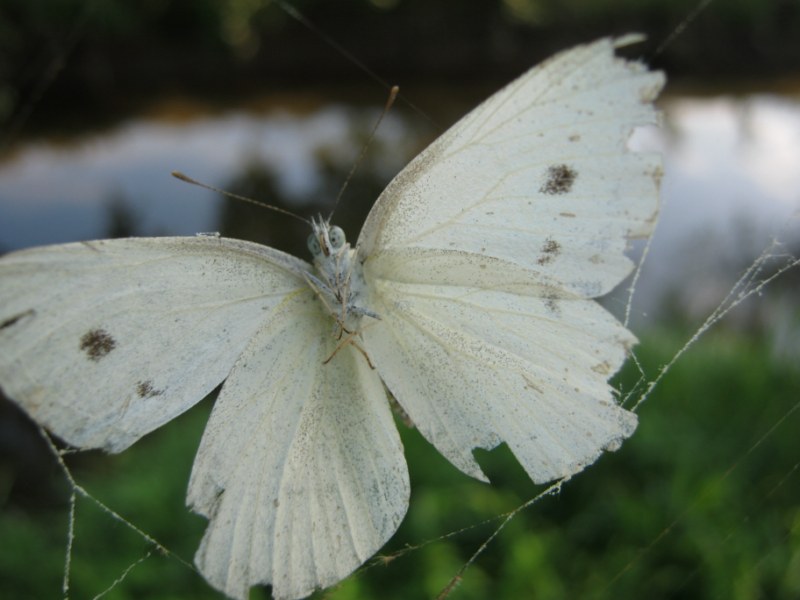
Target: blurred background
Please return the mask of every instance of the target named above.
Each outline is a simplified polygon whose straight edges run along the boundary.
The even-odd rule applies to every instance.
[[[673,358],[765,249],[747,285],[757,285],[800,254],[800,4],[795,0],[476,0],[292,0],[146,0],[5,0],[0,7],[0,251],[118,235],[187,235],[211,231],[265,243],[304,257],[307,231],[292,219],[229,200],[169,177],[173,170],[308,216],[329,210],[365,144],[393,83],[401,86],[401,97],[384,121],[344,192],[335,218],[353,241],[370,206],[394,174],[447,127],[495,90],[555,51],[605,35],[641,31],[649,41],[627,52],[668,73],[663,128],[637,131],[633,147],[664,152],[663,212],[633,300],[632,325],[641,342],[635,352],[648,381]],[[518,514],[464,573],[451,598],[800,598],[800,452],[798,444],[800,385],[800,271],[794,268],[742,303],[698,340],[670,370],[639,411],[640,427],[633,438],[551,496]],[[175,553],[167,556],[85,498],[77,501],[70,575],[71,597],[141,598],[221,598],[176,555],[190,562],[206,523],[183,506],[191,463],[213,399],[209,399],[118,457],[86,452],[66,457],[75,478],[95,497]],[[435,598],[500,522],[499,517],[540,493],[505,448],[477,454],[493,485],[478,483],[457,472],[414,431],[401,427],[413,484],[409,514],[379,561],[318,598]],[[35,429],[11,402],[0,401],[0,598],[53,598],[61,593],[68,533],[69,487]],[[640,371],[630,363],[614,382],[631,405],[644,388]],[[623,286],[604,303],[621,316],[628,291]],[[250,598],[268,598],[268,590],[254,588]]]

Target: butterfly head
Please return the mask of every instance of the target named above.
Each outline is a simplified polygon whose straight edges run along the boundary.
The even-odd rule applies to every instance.
[[[349,249],[344,232],[339,226],[331,226],[329,222],[320,217],[311,221],[312,227],[312,232],[309,236],[307,241],[308,247],[315,261],[327,259],[332,256],[337,256]]]

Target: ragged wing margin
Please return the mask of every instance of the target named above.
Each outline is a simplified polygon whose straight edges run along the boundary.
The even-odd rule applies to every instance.
[[[606,379],[619,368],[635,338],[596,302],[578,298],[553,300],[488,289],[410,284],[381,280],[374,294],[382,319],[380,324],[364,330],[365,345],[386,384],[424,436],[457,467],[471,476],[486,480],[471,452],[476,447],[490,449],[505,441],[534,481],[540,483],[574,474],[593,462],[603,450],[617,447],[636,427],[636,416],[618,407]]]

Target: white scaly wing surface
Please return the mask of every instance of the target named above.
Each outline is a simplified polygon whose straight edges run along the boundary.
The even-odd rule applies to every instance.
[[[365,346],[390,391],[422,432],[451,462],[468,474],[485,479],[471,452],[475,447],[492,448],[505,440],[533,480],[540,483],[579,472],[605,449],[614,449],[635,430],[636,416],[618,407],[606,380],[617,371],[636,338],[590,298],[609,292],[629,273],[633,263],[623,255],[629,239],[650,234],[657,212],[660,157],[628,153],[625,144],[634,127],[657,120],[651,103],[664,83],[663,75],[615,57],[614,49],[633,40],[629,37],[619,40],[605,39],[561,53],[539,65],[480,105],[430,146],[391,182],[369,215],[358,244],[369,294],[369,305],[382,319],[362,329]]]
[[[330,317],[322,312],[319,300],[303,296],[286,303],[257,333],[225,383],[213,411],[195,462],[187,498],[191,507],[212,520],[196,556],[197,567],[212,584],[233,598],[246,599],[250,585],[271,582],[275,599],[300,598],[343,579],[375,553],[395,531],[405,513],[409,496],[409,482],[402,447],[379,376],[352,345],[340,349],[328,364],[322,364],[336,348]]]
[[[655,122],[656,114],[651,103],[663,85],[664,75],[614,56],[614,48],[637,38],[628,37],[619,40],[607,39],[561,52],[535,67],[479,105],[414,159],[387,187],[366,219],[358,244],[361,260],[376,261],[389,251],[413,248],[463,252],[495,257],[538,273],[540,282],[555,280],[563,291],[593,298],[608,292],[631,271],[631,261],[623,253],[629,238],[649,235],[657,214],[660,157],[652,154],[636,154],[625,151],[633,127]]]
[[[5,255],[0,262],[0,381],[6,394],[22,406],[34,419],[75,447],[120,451],[201,400],[224,379],[256,329],[289,294],[310,293],[301,274],[311,266],[300,260],[257,244],[215,237],[104,240],[36,248]]]
[[[605,380],[620,367],[625,357],[625,348],[635,342],[633,336],[597,303],[579,299],[544,299],[488,289],[401,283],[378,278],[374,292],[375,309],[381,316],[381,322],[363,331],[366,348],[387,386],[425,437],[458,468],[471,476],[486,480],[472,454],[473,447],[492,448],[505,441],[531,477],[537,484],[570,475],[592,463],[605,448],[614,448],[636,428],[636,416],[618,407]]]

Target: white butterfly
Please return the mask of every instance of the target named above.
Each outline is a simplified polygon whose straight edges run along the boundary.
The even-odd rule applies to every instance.
[[[632,128],[657,120],[652,102],[665,82],[663,75],[613,56],[615,48],[638,40],[629,36],[575,47],[540,64],[481,104],[424,151],[390,183],[369,214],[354,250],[346,243],[342,230],[322,220],[315,221],[309,242],[314,264],[253,243],[214,237],[103,240],[30,249],[9,254],[0,261],[0,383],[33,418],[73,446],[118,452],[192,406],[225,380],[204,434],[191,475],[187,504],[211,521],[194,560],[207,581],[232,598],[246,598],[251,585],[271,584],[275,598],[298,598],[342,580],[380,548],[396,530],[409,504],[409,476],[384,385],[427,439],[461,471],[486,481],[472,451],[506,442],[535,483],[573,475],[634,432],[637,417],[618,406],[606,380],[620,368],[635,337],[592,299],[612,290],[633,268],[624,251],[628,239],[650,235],[657,211],[660,158],[625,150]]]

